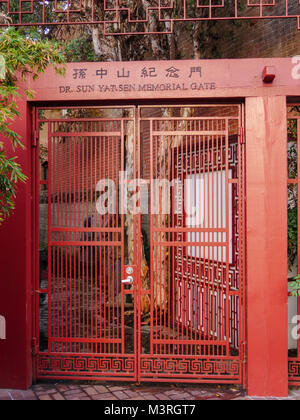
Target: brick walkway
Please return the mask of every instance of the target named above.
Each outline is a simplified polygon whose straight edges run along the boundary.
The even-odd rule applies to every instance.
[[[64,382],[60,383],[46,383],[35,385],[28,391],[4,390],[0,390],[0,400],[248,400],[253,398],[246,397],[244,392],[235,387],[223,386],[185,385],[176,386],[168,384],[164,385],[160,384],[138,385],[134,384],[104,383],[73,383]],[[294,389],[290,391],[290,400],[300,400],[300,389]]]

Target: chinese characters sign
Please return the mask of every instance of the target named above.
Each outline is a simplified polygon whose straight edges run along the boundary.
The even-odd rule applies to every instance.
[[[68,82],[59,86],[59,93],[64,95],[80,93],[94,93],[98,92],[104,94],[119,92],[141,92],[192,91],[216,90],[217,86],[216,82],[210,76],[212,72],[206,72],[203,66],[194,66],[192,62],[184,63],[177,63],[173,66],[171,62],[161,62],[157,64],[153,63],[137,62],[134,63],[101,63],[95,63],[87,68],[87,66],[78,64],[70,67],[67,74]]]
[[[35,92],[35,101],[89,101],[102,101],[153,100],[163,101],[169,99],[179,101],[186,98],[190,99],[231,97],[242,98],[249,96],[267,95],[276,95],[280,94],[282,87],[289,87],[290,96],[295,95],[295,87],[299,89],[299,77],[295,76],[299,67],[296,56],[294,61],[289,58],[272,59],[208,60],[191,60],[120,62],[68,63],[65,76],[61,77],[52,69],[41,75],[37,81],[27,80],[27,87]],[[263,70],[266,65],[274,67],[276,73],[276,77],[273,83],[263,83]]]

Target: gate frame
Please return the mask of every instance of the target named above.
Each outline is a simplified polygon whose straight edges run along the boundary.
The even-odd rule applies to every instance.
[[[246,193],[247,295],[247,393],[252,396],[277,396],[286,397],[288,393],[288,354],[287,301],[288,297],[287,278],[287,192],[286,135],[286,113],[287,101],[299,102],[300,92],[299,81],[291,77],[292,59],[276,59],[202,60],[169,62],[168,65],[201,65],[210,68],[221,86],[217,90],[205,91],[194,91],[166,92],[163,102],[211,102],[245,100],[246,170]],[[0,243],[5,244],[1,249],[0,262],[2,277],[5,281],[0,282],[0,313],[7,320],[7,339],[0,341],[0,387],[26,389],[32,382],[32,352],[34,348],[33,325],[27,320],[33,320],[32,297],[34,293],[32,280],[33,268],[32,254],[34,235],[34,220],[32,206],[33,183],[30,179],[25,185],[20,185],[16,201],[16,210],[0,229]],[[80,106],[86,104],[88,100],[99,105],[110,105],[111,95],[75,93],[65,97],[52,87],[61,85],[61,80],[51,69],[34,84],[36,96],[34,101],[27,101],[23,95],[19,102],[19,109],[23,118],[13,122],[12,128],[22,136],[27,149],[18,151],[19,161],[27,175],[31,177],[33,166],[32,147],[35,143],[35,133],[31,132],[32,106],[43,104],[62,104],[67,107],[74,100]],[[144,91],[138,93],[116,93],[113,100],[121,105],[127,98],[127,103],[147,100],[153,102],[162,96],[161,92]],[[264,84],[261,75],[265,66],[275,66],[277,75],[274,84]],[[95,63],[86,63],[85,68],[95,69]],[[9,154],[13,155],[9,142],[5,139]],[[155,62],[156,67],[165,66],[166,62]],[[143,62],[143,65],[150,65],[154,62]],[[116,66],[116,62],[106,64]],[[15,255],[19,258],[16,264]]]
[[[32,106],[34,140],[32,181],[33,179],[33,212],[35,236],[34,242],[35,250],[33,257],[35,269],[33,273],[34,290],[33,301],[33,334],[34,338],[33,359],[33,381],[35,382],[40,379],[75,379],[79,380],[90,379],[102,381],[106,379],[110,380],[148,382],[170,382],[180,380],[189,383],[197,383],[197,379],[190,376],[172,379],[166,375],[159,376],[150,372],[141,374],[141,363],[143,359],[147,359],[147,354],[141,353],[141,310],[140,306],[142,291],[140,280],[135,281],[136,286],[132,295],[134,299],[135,338],[134,351],[132,355],[115,353],[115,359],[131,356],[134,361],[134,373],[132,377],[124,375],[106,375],[102,370],[97,377],[95,370],[88,374],[75,374],[75,371],[65,375],[55,372],[47,371],[46,365],[39,370],[39,364],[47,365],[47,356],[51,361],[50,355],[39,351],[39,313],[40,309],[39,294],[46,294],[50,297],[50,289],[44,289],[40,287],[39,236],[39,209],[40,189],[41,185],[48,184],[48,192],[50,187],[50,178],[46,181],[41,181],[39,173],[40,169],[39,124],[45,123],[49,124],[48,133],[48,144],[56,134],[51,131],[51,124],[60,121],[67,124],[71,122],[89,121],[88,117],[84,119],[51,117],[39,118],[39,111],[78,109],[82,107],[74,106]],[[245,154],[243,137],[244,125],[244,105],[240,100],[230,103],[224,103],[173,105],[166,105],[162,103],[155,105],[148,105],[96,106],[81,106],[85,109],[131,109],[134,115],[124,118],[113,117],[113,119],[125,121],[130,120],[135,123],[135,154],[140,156],[141,144],[141,122],[147,120],[152,121],[152,117],[141,117],[141,109],[166,108],[177,109],[186,107],[197,108],[207,108],[214,109],[236,107],[239,115],[233,116],[201,116],[198,120],[210,120],[211,118],[219,120],[226,120],[227,136],[229,132],[228,125],[229,120],[234,120],[238,122],[237,135],[239,160],[236,165],[237,171],[236,179],[241,187],[241,196],[239,203],[245,199]],[[241,204],[239,220],[242,234],[240,243],[239,256],[241,272],[240,276],[239,301],[239,356],[212,355],[199,357],[198,362],[201,360],[223,366],[228,362],[227,368],[231,373],[230,379],[226,379],[226,375],[207,377],[207,381],[199,376],[199,383],[237,384],[245,388],[246,384],[245,379],[246,361],[245,338],[246,311],[245,304],[245,266],[246,262],[245,253],[245,224],[244,205]],[[139,180],[141,177],[141,160],[139,156],[134,163],[134,171]],[[135,264],[137,272],[141,271],[140,251],[135,257]],[[141,213],[134,215],[135,225],[141,230]],[[169,359],[184,357],[184,355],[171,355],[161,357]],[[239,365],[238,374],[235,378],[237,362]],[[139,238],[135,243],[139,248],[141,243]],[[67,246],[68,242],[62,241],[60,246]],[[48,232],[51,227],[48,214]],[[209,367],[204,366],[202,376]],[[90,358],[96,360],[95,354],[91,354]],[[189,119],[189,117],[177,117],[183,120]],[[153,247],[153,239],[150,239],[150,247]],[[82,354],[82,358],[88,358],[88,354]],[[61,357],[66,357],[66,353],[62,352]],[[167,117],[158,119],[168,121]],[[195,355],[188,355],[192,360]],[[155,357],[151,353],[149,359]],[[228,307],[227,309],[229,319],[230,315]],[[70,359],[75,355],[70,353]],[[228,179],[228,185],[232,182]],[[210,344],[215,345],[214,340]],[[99,116],[99,121],[103,120]],[[89,119],[93,121],[97,118]],[[71,137],[76,137],[75,133]],[[48,242],[50,237],[48,233]],[[226,328],[230,329],[228,324]]]

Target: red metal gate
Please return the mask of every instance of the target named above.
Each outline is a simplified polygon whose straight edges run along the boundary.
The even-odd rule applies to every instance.
[[[36,378],[112,379],[123,380],[243,383],[245,350],[244,339],[244,280],[245,276],[244,205],[244,152],[241,107],[237,105],[199,106],[38,109],[37,128],[39,132],[39,152],[41,159],[37,215],[40,221],[39,254],[40,264],[36,281]]]
[[[289,247],[288,251],[289,261],[289,266],[291,265],[295,267],[289,267],[291,272],[295,271],[294,275],[299,273],[300,249],[299,245],[300,241],[300,231],[299,227],[300,213],[300,204],[298,198],[299,191],[300,149],[300,108],[299,104],[295,104],[288,107],[288,196],[288,220],[289,224],[288,235],[288,241]],[[289,360],[288,365],[289,385],[300,385],[300,337],[299,333],[300,309],[300,298],[289,296]],[[294,244],[294,234],[296,237],[296,244]]]

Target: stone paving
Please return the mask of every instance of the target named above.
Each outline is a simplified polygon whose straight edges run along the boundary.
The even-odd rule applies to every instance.
[[[243,400],[266,399],[266,398],[252,398],[246,396],[244,391],[234,386],[200,385],[186,385],[182,384],[178,385],[164,384],[145,384],[139,385],[137,384],[86,382],[87,383],[54,382],[50,383],[41,383],[34,385],[28,391],[14,390],[0,390],[0,400],[158,400],[195,400]],[[292,388],[288,400],[300,400],[300,388]],[[277,400],[280,398],[268,398],[270,400]]]

